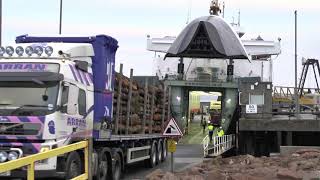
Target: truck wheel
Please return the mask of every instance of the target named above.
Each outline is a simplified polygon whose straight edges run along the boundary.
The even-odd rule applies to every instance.
[[[112,180],[120,180],[121,176],[121,159],[119,154],[117,152],[114,156],[114,160],[115,162],[114,167],[112,173]]]
[[[76,177],[80,175],[81,175],[82,171],[81,168],[82,167],[81,160],[79,155],[76,151],[72,151],[68,156],[66,163],[66,179],[71,179]]]
[[[157,164],[161,163],[163,154],[162,141],[158,141],[157,148]]]
[[[97,178],[95,179],[100,180],[107,180],[108,174],[108,163],[106,154],[104,153],[105,154],[101,154],[99,158],[99,162],[98,160],[99,164],[98,167]]]
[[[167,143],[165,142],[168,142],[164,139],[162,142],[162,154],[163,152],[161,161],[165,161],[167,157]]]
[[[152,168],[156,165],[157,157],[157,151],[156,144],[157,143],[153,142],[150,150],[150,158],[145,161],[147,167]]]

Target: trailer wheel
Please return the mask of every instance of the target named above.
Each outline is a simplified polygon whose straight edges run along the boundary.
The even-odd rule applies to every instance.
[[[157,146],[157,164],[161,163],[162,159],[163,153],[162,141],[158,141]]]
[[[100,155],[99,158],[98,163],[99,161],[98,169],[96,177],[98,177],[95,179],[100,180],[107,180],[108,174],[108,164],[107,157],[105,153],[104,153]]]
[[[115,153],[113,159],[114,157],[114,165],[112,173],[112,180],[120,180],[121,176],[121,159],[119,154],[117,153]]]
[[[66,163],[66,179],[70,179],[74,178],[78,176],[82,173],[81,166],[82,168],[81,160],[79,155],[75,150],[68,155]]]
[[[167,143],[165,142],[168,142],[164,139],[162,142],[162,154],[163,152],[161,161],[165,161],[167,157]]]
[[[153,142],[150,150],[150,158],[145,161],[147,167],[152,168],[156,165],[157,157],[157,149],[156,144],[157,143]]]

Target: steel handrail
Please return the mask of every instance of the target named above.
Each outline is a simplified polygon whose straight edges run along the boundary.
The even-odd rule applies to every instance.
[[[229,150],[233,148],[235,143],[235,135],[233,134],[230,135],[218,136],[213,137],[213,147],[209,149],[213,149],[213,156],[218,156]]]
[[[53,157],[57,156],[74,151],[82,149],[84,149],[85,168],[85,172],[77,177],[76,177],[71,180],[87,180],[89,175],[88,176],[89,165],[88,161],[89,155],[89,150],[88,141],[82,141],[80,142],[69,145],[61,147],[47,151],[21,158],[3,163],[0,164],[0,173],[12,170],[26,166],[28,167],[27,172],[27,179],[30,180],[34,180],[35,175],[34,177],[35,162],[47,159]]]
[[[209,141],[209,137],[210,136],[206,135],[202,142],[203,146],[203,153],[205,158],[208,154],[209,143],[210,139]]]

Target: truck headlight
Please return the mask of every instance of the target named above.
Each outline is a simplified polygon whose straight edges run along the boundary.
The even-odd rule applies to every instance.
[[[8,153],[4,151],[0,151],[0,163],[5,162],[6,161],[8,157]]]
[[[11,151],[8,155],[8,159],[9,161],[18,159],[19,156],[17,152],[13,151]]]
[[[46,152],[50,150],[50,147],[48,146],[43,146],[45,147],[41,147],[40,152],[41,153]]]

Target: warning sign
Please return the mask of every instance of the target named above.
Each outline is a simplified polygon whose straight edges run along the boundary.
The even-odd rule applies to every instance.
[[[169,122],[163,133],[164,136],[181,136],[183,135],[179,127],[173,118],[169,121]]]
[[[246,113],[249,114],[256,114],[257,112],[257,105],[255,104],[248,104],[250,105],[246,105]]]
[[[175,140],[171,139],[170,138],[167,142],[168,146],[167,145],[168,149],[168,152],[173,152],[171,153],[176,152],[176,146],[177,142]]]

